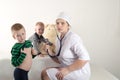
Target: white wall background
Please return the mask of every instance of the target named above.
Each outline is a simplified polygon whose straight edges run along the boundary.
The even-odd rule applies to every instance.
[[[1,35],[0,42],[0,59],[6,58],[10,58],[10,49],[14,42],[14,40],[11,36],[10,28],[14,23],[18,22],[22,23],[25,27],[27,31],[27,36],[30,36],[34,31],[34,26],[37,21],[43,21],[45,24],[50,23],[54,23],[55,19],[59,12],[64,11],[65,11],[71,15],[73,27],[72,25],[72,30],[79,34],[82,38],[86,47],[88,50],[90,54],[92,63],[97,64],[105,68],[116,76],[120,79],[120,62],[119,64],[120,58],[120,10],[120,0],[0,0],[0,37]]]

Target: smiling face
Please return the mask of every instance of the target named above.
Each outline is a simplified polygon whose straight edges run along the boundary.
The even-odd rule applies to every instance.
[[[38,35],[42,35],[44,32],[44,26],[36,25],[35,27],[35,31]]]
[[[26,37],[26,33],[24,28],[21,29],[17,31],[13,31],[13,35],[14,39],[15,39],[19,42],[17,43],[23,43],[25,41]]]
[[[42,22],[37,22],[35,26],[35,31],[39,36],[43,34],[44,32],[44,23]]]

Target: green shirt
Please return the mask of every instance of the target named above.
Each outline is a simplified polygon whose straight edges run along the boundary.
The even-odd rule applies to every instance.
[[[23,43],[15,43],[11,50],[12,57],[11,60],[11,64],[16,67],[17,66],[18,66],[22,63],[26,56],[26,54],[22,52],[21,53],[21,49],[33,47],[32,43],[30,42],[32,41],[27,40]],[[35,57],[35,55],[32,56]]]

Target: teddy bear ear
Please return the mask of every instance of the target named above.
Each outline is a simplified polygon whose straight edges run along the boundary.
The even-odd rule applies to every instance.
[[[50,25],[48,24],[44,27],[46,28]]]
[[[52,24],[50,25],[55,27],[55,24]]]
[[[44,26],[46,27],[44,28],[47,28],[49,24],[48,24]]]

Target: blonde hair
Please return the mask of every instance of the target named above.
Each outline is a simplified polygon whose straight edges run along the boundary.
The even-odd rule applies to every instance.
[[[20,31],[18,30],[24,29],[25,32],[25,29],[23,25],[19,23],[16,23],[12,25],[11,30],[13,36],[14,38],[14,32],[16,31]]]
[[[45,26],[43,22],[37,22],[35,26],[39,25],[40,26],[44,27]]]
[[[12,25],[11,29],[12,33],[14,31],[19,31],[21,29],[25,29],[23,25],[19,23],[16,23]]]

